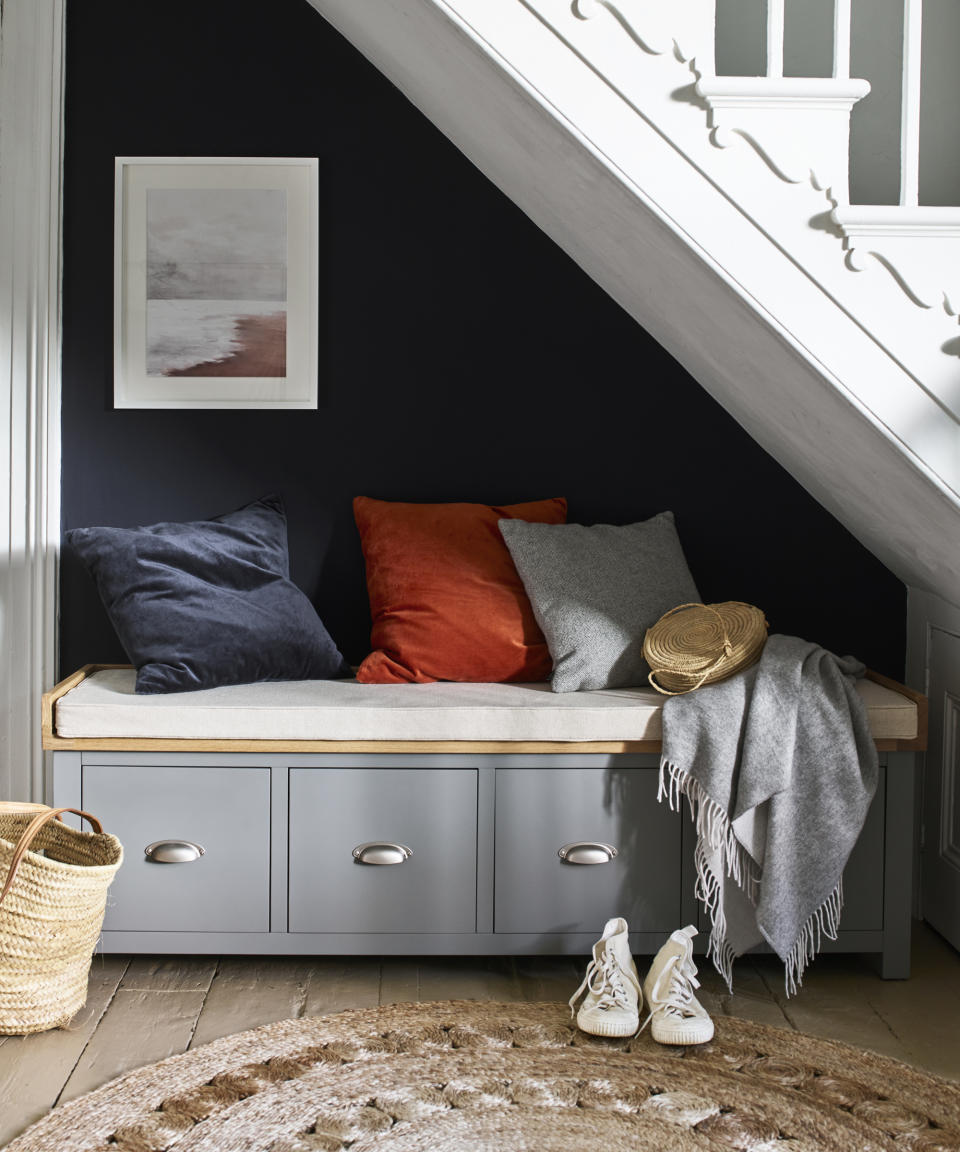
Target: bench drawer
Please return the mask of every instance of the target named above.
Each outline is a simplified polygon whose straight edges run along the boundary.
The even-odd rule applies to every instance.
[[[477,771],[471,769],[366,769],[306,768],[289,771],[290,932],[474,932],[476,928]],[[394,863],[361,863],[353,853],[363,845],[392,843],[411,849],[412,855]],[[391,858],[391,850],[368,849],[367,859]]]
[[[82,806],[101,819],[106,830],[117,835],[125,849],[125,860],[110,888],[104,930],[269,932],[270,832],[270,769],[253,767],[97,765],[86,764],[82,773]],[[155,842],[174,839],[190,841],[204,847],[204,855],[188,863],[157,863],[146,860],[144,849]]]
[[[499,932],[535,932],[560,936],[571,931],[600,934],[608,917],[624,916],[631,931],[670,932],[681,923],[680,816],[657,802],[658,768],[534,768],[497,771],[495,930]],[[567,863],[557,854],[565,844],[601,842],[617,848],[617,856],[603,863]]]

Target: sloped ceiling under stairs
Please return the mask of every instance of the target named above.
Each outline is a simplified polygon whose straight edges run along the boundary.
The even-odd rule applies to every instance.
[[[797,269],[771,246],[769,268],[753,266],[754,286],[712,255],[709,246],[683,225],[681,206],[670,202],[668,189],[682,187],[682,179],[663,177],[677,166],[677,154],[662,136],[639,120],[633,147],[642,150],[650,181],[628,182],[604,154],[446,5],[432,0],[309,0],[508,196],[640,324],[655,337],[757,441],[905,583],[932,592],[955,604],[960,600],[960,502],[955,485],[864,406],[782,314],[767,306],[757,283],[798,276]],[[928,404],[916,407],[916,431],[922,442],[925,423],[941,421],[926,438],[949,463],[955,450],[956,417]],[[721,196],[698,214],[715,214],[715,228],[740,226]],[[850,342],[862,341],[861,371],[870,372],[876,342],[851,326]]]

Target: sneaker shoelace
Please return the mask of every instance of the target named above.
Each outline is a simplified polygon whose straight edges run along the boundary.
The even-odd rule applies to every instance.
[[[657,1011],[682,1019],[696,1015],[690,1004],[694,999],[694,989],[699,988],[700,984],[696,977],[696,967],[689,956],[682,957],[674,955],[670,958],[653,987],[650,998],[650,1011],[637,1033],[642,1032]],[[663,984],[668,980],[666,995],[661,992]]]
[[[603,1009],[620,1008],[629,1011],[631,1007],[623,978],[625,974],[612,954],[604,951],[602,960],[591,959],[583,981],[569,1001],[572,1017],[575,1010],[575,1004],[583,993],[588,990],[598,997],[597,1007]]]

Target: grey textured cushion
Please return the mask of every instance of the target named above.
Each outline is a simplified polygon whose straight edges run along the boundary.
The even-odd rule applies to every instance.
[[[663,512],[646,521],[624,526],[543,525],[515,520],[499,520],[499,526],[531,602],[536,620],[545,636],[555,666],[551,686],[557,692],[633,686],[645,683],[649,668],[641,653],[645,632],[665,612],[682,603],[699,601],[699,595],[684,556],[671,512]]]

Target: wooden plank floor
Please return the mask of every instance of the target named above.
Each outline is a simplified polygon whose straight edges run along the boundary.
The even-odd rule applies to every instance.
[[[67,1029],[25,1037],[0,1037],[0,1148],[48,1110],[130,1070],[235,1032],[279,1019],[398,1002],[461,998],[491,1000],[567,1000],[581,981],[586,959],[533,957],[510,959],[384,958],[128,958],[111,956],[94,959],[88,1003]],[[800,995],[788,1000],[783,995],[782,967],[771,957],[744,958],[737,963],[733,997],[705,961],[700,964],[702,1002],[711,1014],[736,1016],[860,1045],[955,1079],[960,1078],[960,956],[928,927],[917,923],[914,934],[913,977],[907,982],[882,982],[864,957],[823,955],[808,969]],[[636,958],[643,975],[644,958]]]

